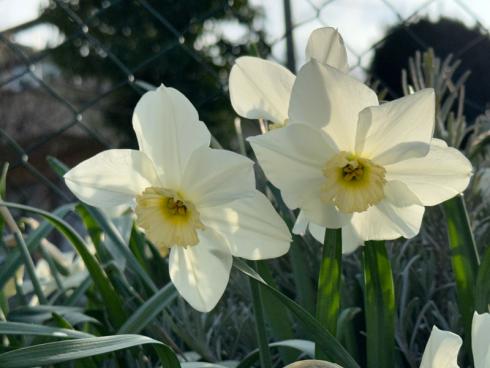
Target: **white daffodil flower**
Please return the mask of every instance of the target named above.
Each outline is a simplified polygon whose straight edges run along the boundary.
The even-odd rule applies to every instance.
[[[294,83],[289,104],[289,125],[249,139],[260,164],[271,183],[280,189],[284,200],[290,209],[301,208],[301,214],[293,232],[302,233],[308,221],[314,236],[323,241],[324,228],[342,228],[343,252],[350,252],[368,240],[394,239],[400,237],[411,238],[419,232],[425,206],[436,205],[462,192],[468,185],[472,171],[471,163],[457,150],[449,147],[441,140],[433,138],[435,118],[435,98],[433,89],[427,89],[379,106],[376,93],[360,82],[335,68],[319,63],[313,58],[300,71]]]
[[[459,367],[457,360],[459,350],[462,345],[462,339],[457,335],[448,331],[443,331],[434,326],[424,351],[420,368],[455,368]],[[490,313],[479,314],[475,312],[473,317],[472,328],[472,347],[474,364],[474,368],[490,368]]]
[[[255,189],[253,161],[230,151],[210,149],[210,134],[205,125],[199,120],[197,111],[187,98],[177,90],[163,86],[156,90],[146,93],[137,104],[133,117],[133,124],[140,150],[119,149],[107,150],[79,164],[65,175],[66,184],[79,199],[90,205],[101,207],[111,207],[131,203],[135,206],[136,222],[145,232],[147,236],[163,252],[170,247],[169,270],[171,279],[182,296],[196,309],[203,312],[211,310],[217,303],[226,288],[232,263],[232,255],[254,260],[279,257],[289,250],[290,235],[287,227],[265,196]]]
[[[295,77],[289,70],[277,63],[259,58],[246,56],[238,58],[231,70],[229,78],[229,87],[231,103],[238,115],[250,119],[265,119],[274,123],[271,127],[281,127],[286,125],[288,120],[288,109],[291,92]],[[334,28],[324,27],[313,31],[309,38],[306,49],[307,60],[314,59],[321,63],[334,67],[346,73],[348,72],[347,53],[341,36]]]

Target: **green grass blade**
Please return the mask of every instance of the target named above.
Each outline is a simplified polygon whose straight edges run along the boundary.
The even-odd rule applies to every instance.
[[[260,366],[263,368],[272,368],[272,364],[271,357],[268,344],[268,340],[266,330],[265,315],[264,311],[263,294],[258,284],[253,282],[252,279],[249,279],[252,298],[253,309],[255,318],[255,327],[259,349]],[[256,269],[257,267],[256,262],[252,262],[254,263]]]
[[[156,351],[164,368],[180,368],[180,364],[177,358],[170,348],[162,343],[148,337],[137,335],[117,335],[113,336],[96,337],[47,343],[18,349],[6,353],[0,354],[0,367],[5,368],[21,368],[54,364],[94,356],[145,344],[153,344]]]
[[[243,260],[235,259],[233,266],[249,277],[253,282],[258,284],[263,289],[268,291],[273,295],[295,315],[308,334],[332,359],[335,363],[339,364],[344,368],[359,368],[359,366],[333,335],[324,328],[320,324],[314,317],[298,304],[277,290],[266,283],[260,276],[260,275],[247,265]]]
[[[326,328],[332,335],[336,336],[337,323],[340,310],[340,291],[342,268],[342,251],[341,228],[337,229],[326,229],[323,247],[323,252],[318,280],[317,295],[316,317],[320,324]],[[318,345],[315,356],[317,359],[326,360],[330,359]]]
[[[473,234],[471,228],[463,196],[457,196],[443,203],[443,207],[447,223],[448,236],[451,253],[451,262],[457,290],[458,305],[462,317],[464,329],[464,347],[469,357],[472,355],[471,348],[471,329],[473,314],[475,310],[475,301],[474,296],[479,259]]]
[[[173,284],[169,283],[155,294],[133,313],[129,319],[122,325],[118,332],[119,334],[138,333],[144,329],[155,317],[175,299],[178,294]]]
[[[476,311],[479,313],[488,313],[490,306],[490,246],[487,246],[485,251],[480,265],[478,271],[475,290],[475,299]]]
[[[128,265],[142,280],[147,288],[148,288],[155,293],[158,289],[148,274],[131,252],[128,246],[127,246],[120,233],[111,221],[108,220],[100,211],[93,207],[84,205],[88,212],[112,241],[113,241],[119,252],[126,258]]]
[[[293,280],[295,284],[295,288],[297,292],[297,300],[308,312],[313,313],[315,312],[315,295],[313,285],[313,275],[308,265],[306,252],[305,251],[306,245],[303,237],[292,234],[292,241],[288,255],[291,264]],[[293,214],[283,201],[280,191],[269,183],[265,183],[273,196],[274,200],[278,207],[279,211],[291,232],[294,225],[295,218]]]
[[[292,339],[294,338],[294,334],[291,321],[291,317],[287,309],[281,304],[276,302],[274,296],[267,292],[261,294],[266,320],[270,328],[272,337],[276,341],[280,341]],[[268,284],[277,289],[277,286],[266,261],[257,261],[257,271]],[[295,353],[290,355],[290,351],[283,349],[279,349],[280,355],[284,363],[293,362],[296,357]]]
[[[304,250],[305,246],[301,237],[297,235],[293,235],[293,241],[290,248],[289,255],[295,284],[297,292],[297,301],[309,312],[314,314],[315,308],[315,300],[314,296],[313,283],[310,277],[310,271]]]
[[[38,214],[45,218],[48,221],[69,240],[83,260],[88,270],[108,309],[109,316],[116,326],[120,326],[126,321],[126,314],[123,307],[123,303],[119,296],[110,282],[105,272],[97,260],[88,250],[88,248],[78,233],[67,223],[63,220],[45,211],[28,206],[5,202],[0,202],[4,206],[15,208]]]
[[[0,289],[2,289],[9,280],[14,277],[15,273],[22,263],[22,256],[19,249],[13,249],[6,257],[2,263],[2,267],[0,269]],[[40,245],[42,239],[49,235],[53,228],[53,227],[49,222],[45,221],[39,225],[39,227],[32,231],[26,239],[26,244],[29,252],[35,251]],[[75,207],[71,204],[57,208],[53,213],[56,217],[62,217]]]
[[[394,324],[395,314],[395,300],[393,276],[384,241],[370,241],[362,248],[363,254],[364,281],[365,289],[365,315],[367,339],[367,368],[393,368],[395,365],[394,355],[395,349],[395,328]]]
[[[93,337],[93,335],[86,333],[74,330],[63,328],[57,328],[40,325],[26,323],[14,322],[0,322],[0,335],[22,335],[41,336],[57,338],[72,338],[76,339],[83,338]]]
[[[91,216],[113,242],[116,248],[126,259],[129,265],[132,269],[142,280],[148,288],[155,293],[158,289],[147,273],[137,260],[128,247],[116,227],[98,210],[94,207],[86,205],[82,203],[82,205]],[[53,157],[48,157],[48,162],[50,165],[58,175],[63,176],[69,169],[64,163]]]

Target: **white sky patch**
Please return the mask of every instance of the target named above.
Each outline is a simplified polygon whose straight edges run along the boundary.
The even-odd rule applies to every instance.
[[[370,48],[378,41],[383,38],[386,30],[403,19],[411,17],[418,18],[427,16],[434,21],[444,16],[459,20],[470,27],[474,27],[479,22],[488,30],[490,26],[490,0],[385,0],[338,0],[330,2],[323,0],[291,0],[293,14],[294,36],[297,69],[305,62],[304,50],[310,33],[316,28],[324,26],[332,26],[337,28],[344,38],[348,51],[349,62],[352,67],[358,64],[365,67],[369,65],[373,54]],[[252,4],[262,6],[265,11],[265,25],[269,41],[275,41],[272,51],[272,58],[281,62],[285,61],[284,21],[283,1],[257,0],[251,0]],[[353,72],[359,77],[363,75],[362,68],[355,68]],[[315,9],[311,4],[316,5],[320,10]]]
[[[316,28],[328,25],[336,27],[343,36],[347,46],[350,66],[359,65],[365,67],[369,64],[372,57],[371,47],[384,36],[386,30],[400,20],[413,16],[417,18],[428,15],[431,20],[437,20],[441,15],[460,20],[468,26],[473,27],[479,22],[488,29],[490,28],[490,0],[385,0],[337,0],[330,2],[323,0],[291,0],[293,16],[295,49],[297,68],[305,62],[304,51],[309,34]],[[271,58],[284,63],[286,50],[283,0],[250,0],[251,5],[263,7],[265,15],[264,24],[269,42],[273,42]],[[36,18],[40,8],[48,0],[0,0],[0,30],[5,30]],[[14,37],[17,42],[40,49],[57,43],[60,37],[53,27],[37,26],[28,31],[19,33]],[[243,35],[243,28],[233,22],[227,22],[221,26],[221,32],[225,32],[231,39],[240,39]],[[355,74],[361,73],[362,68],[357,68]],[[316,5],[318,9],[311,5]]]

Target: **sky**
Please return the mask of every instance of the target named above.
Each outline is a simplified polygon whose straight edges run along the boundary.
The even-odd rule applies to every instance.
[[[348,48],[350,65],[354,65],[359,62],[363,66],[367,66],[372,56],[369,50],[374,43],[382,38],[386,29],[400,20],[413,16],[428,16],[434,20],[442,15],[457,19],[472,27],[479,23],[490,31],[490,0],[291,0],[293,17],[293,22],[295,26],[294,37],[296,48],[296,59],[299,66],[304,62],[304,50],[309,34],[316,28],[327,25],[336,27],[342,35]],[[272,58],[283,62],[285,53],[283,0],[250,0],[251,4],[263,7],[265,15],[264,24],[269,40],[274,44]],[[0,0],[0,31],[18,25],[35,18],[41,5],[48,0]],[[37,48],[43,48],[47,43],[55,44],[59,36],[53,29],[46,26],[39,26],[27,32],[18,33],[15,41]],[[358,73],[362,73],[359,68]]]

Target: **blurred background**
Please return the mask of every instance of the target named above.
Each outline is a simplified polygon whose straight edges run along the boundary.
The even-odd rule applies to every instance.
[[[468,70],[472,73],[466,81],[464,111],[469,123],[485,112],[490,98],[490,2],[486,0],[233,0],[226,1],[210,0],[0,0],[0,154],[0,163],[10,162],[7,195],[9,200],[51,209],[73,198],[49,167],[45,157],[54,156],[71,166],[108,147],[135,147],[135,140],[131,127],[131,114],[139,96],[149,88],[163,83],[181,90],[197,107],[201,116],[217,139],[227,148],[235,149],[234,116],[228,97],[227,76],[235,58],[241,55],[256,55],[282,63],[296,72],[305,61],[304,49],[311,30],[327,25],[337,27],[346,42],[352,75],[375,85],[387,101],[402,95],[401,70],[409,68],[408,59],[418,50],[434,49],[436,55],[443,59],[450,54],[461,62],[455,74],[456,79]],[[256,122],[243,121],[245,131],[256,130]]]

